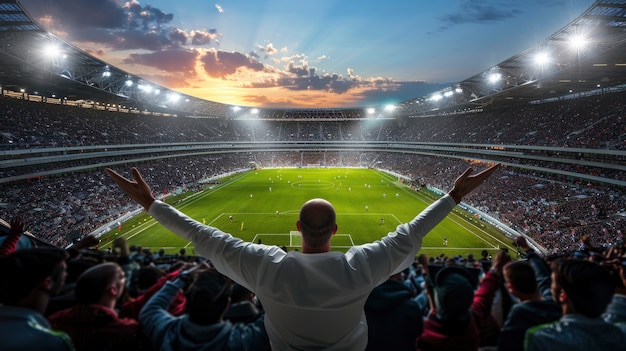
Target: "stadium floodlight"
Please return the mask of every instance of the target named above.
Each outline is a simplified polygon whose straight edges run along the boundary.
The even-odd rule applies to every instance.
[[[432,100],[434,101],[438,101],[442,99],[443,97],[444,96],[439,93],[436,93],[432,95]]]
[[[463,92],[463,89],[459,87],[458,87],[455,89],[455,93],[460,94]]]
[[[233,106],[232,109],[234,112],[237,112],[241,110],[241,107],[237,106]]]
[[[391,111],[395,110],[396,106],[394,105],[387,105],[384,107],[385,111]]]
[[[181,97],[180,95],[173,93],[169,93],[167,96],[167,101],[173,103],[174,103],[178,102]]]
[[[376,109],[372,107],[368,108],[366,110],[367,115],[368,114],[374,114],[376,111]]]
[[[152,87],[148,85],[144,84],[139,84],[138,87],[139,90],[147,93],[151,93],[152,91]]]
[[[259,112],[258,108],[252,108],[250,111],[251,114],[258,114]]]
[[[502,77],[500,73],[493,73],[488,76],[488,81],[492,84],[494,84],[498,82],[501,78]]]
[[[126,79],[125,85],[129,87],[133,85],[133,84],[132,80],[128,79],[127,81]]]
[[[534,59],[535,63],[541,66],[549,62],[549,55],[544,52],[538,52],[534,57]]]
[[[569,38],[568,42],[572,49],[579,50],[581,50],[585,48],[588,42],[587,38],[584,36],[579,34],[577,35],[573,35],[573,36]]]
[[[45,45],[43,49],[44,55],[51,58],[55,58],[59,56],[60,56],[61,52],[60,47],[57,45],[52,43],[48,43],[50,44]]]
[[[454,93],[451,91],[446,91],[444,94],[445,97],[448,97],[453,95]]]

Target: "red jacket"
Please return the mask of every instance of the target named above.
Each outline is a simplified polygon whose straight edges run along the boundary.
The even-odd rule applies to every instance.
[[[432,312],[425,321],[423,331],[418,340],[417,350],[425,351],[432,350],[444,350],[473,351],[478,350],[480,343],[480,330],[481,326],[491,314],[491,307],[496,290],[501,286],[501,278],[490,271],[483,280],[479,288],[476,292],[471,307],[471,316],[470,321],[465,329],[454,335],[447,332],[436,317]]]
[[[73,307],[56,312],[48,318],[54,329],[66,332],[70,337],[77,351],[86,350],[137,350],[148,349],[147,339],[140,330],[140,325],[137,320],[128,318],[120,318],[115,311],[105,306],[93,304],[78,304]]]
[[[167,281],[172,280],[177,277],[181,270],[177,270],[168,274],[147,290],[136,298],[123,304],[120,308],[119,316],[136,319],[139,319],[139,314],[142,308],[154,294],[155,294],[164,286]],[[169,313],[175,316],[181,315],[185,312],[186,298],[182,291],[178,291],[168,310]]]

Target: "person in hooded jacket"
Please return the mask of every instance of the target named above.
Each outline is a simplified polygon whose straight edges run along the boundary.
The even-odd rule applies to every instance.
[[[412,291],[403,283],[402,272],[393,275],[386,281],[372,290],[365,304],[365,310],[368,326],[368,343],[365,351],[387,350],[404,351],[414,351],[417,337],[421,334],[423,326],[422,316],[424,313],[418,303],[412,299]]]
[[[254,322],[246,324],[242,323],[233,324],[223,319],[225,313],[230,303],[231,283],[229,279],[205,264],[201,264],[190,270],[182,272],[174,281],[168,281],[146,304],[141,310],[139,318],[142,325],[155,350],[172,351],[201,350],[242,351],[270,350],[269,339],[264,326],[264,314],[260,315]],[[185,312],[182,316],[174,316],[167,312],[170,304],[180,289],[184,290],[187,298]]]

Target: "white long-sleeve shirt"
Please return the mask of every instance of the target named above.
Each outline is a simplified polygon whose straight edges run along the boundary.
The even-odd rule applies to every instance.
[[[285,252],[278,247],[251,243],[234,237],[216,228],[202,224],[161,201],[155,201],[149,209],[149,214],[168,229],[193,243],[197,254],[209,259],[218,271],[257,294],[266,312],[265,325],[274,351],[287,350],[364,350],[367,344],[367,324],[363,309],[366,300],[373,288],[386,280],[391,275],[409,266],[420,248],[425,235],[450,213],[455,205],[454,199],[447,195],[431,205],[411,221],[398,226],[395,231],[376,242],[352,247],[346,253],[334,252],[307,254],[296,251]]]

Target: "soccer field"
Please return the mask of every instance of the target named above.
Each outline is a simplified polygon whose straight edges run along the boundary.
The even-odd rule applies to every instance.
[[[390,174],[368,169],[326,168],[310,169],[280,168],[248,171],[221,179],[220,184],[207,185],[203,192],[189,193],[183,198],[165,198],[166,202],[175,202],[175,206],[191,217],[208,225],[217,227],[241,239],[271,245],[285,246],[290,250],[299,248],[301,240],[296,231],[296,224],[301,204],[312,198],[325,198],[333,204],[337,213],[338,232],[331,241],[333,250],[346,251],[350,246],[374,241],[395,230],[397,225],[411,220],[434,200],[435,195],[427,190],[414,191]],[[507,247],[515,252],[508,239],[496,229],[457,207],[452,213],[426,236],[421,252],[430,256],[444,254],[448,256],[473,254],[479,257],[482,250],[488,250],[493,256],[501,248]],[[121,231],[116,229],[101,237],[101,248],[106,249],[117,236],[124,236],[130,245],[136,245],[156,251],[162,248],[169,253],[174,253],[185,247],[188,254],[195,254],[193,244],[173,234],[144,213],[124,223]],[[445,237],[449,243],[443,246]]]

